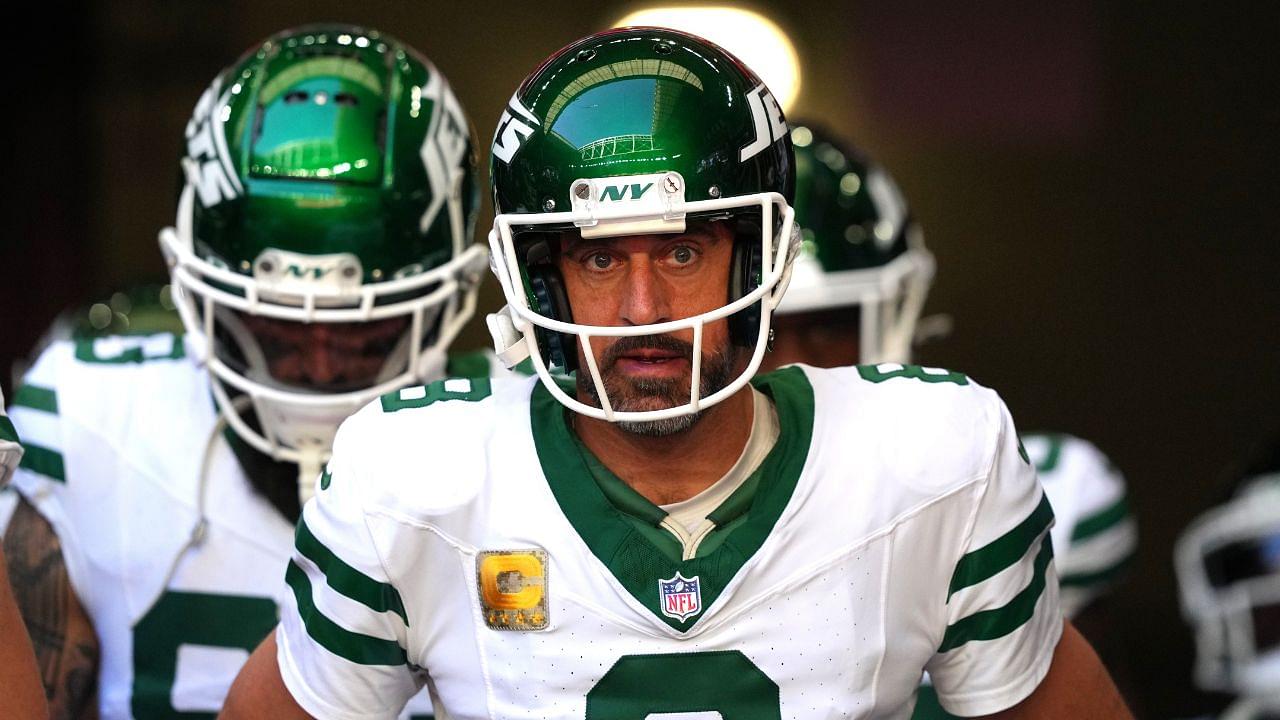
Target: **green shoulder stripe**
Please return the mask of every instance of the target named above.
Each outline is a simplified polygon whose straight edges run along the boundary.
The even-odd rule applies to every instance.
[[[404,665],[408,663],[406,651],[396,642],[349,631],[341,627],[318,611],[313,601],[311,583],[305,572],[294,561],[290,561],[286,574],[286,581],[294,593],[299,614],[308,633],[316,642],[329,651],[354,663],[365,665]]]
[[[25,384],[17,389],[12,405],[16,406],[25,407],[58,415],[58,405],[56,392],[52,389],[29,384]]]
[[[400,594],[392,585],[375,580],[344,562],[315,537],[306,524],[304,519],[300,519],[296,531],[296,547],[301,554],[315,564],[325,576],[327,584],[337,592],[378,612],[392,611],[399,615],[407,627],[409,623]]]
[[[490,377],[491,371],[489,360],[484,351],[476,351],[464,352],[449,355],[446,367],[446,375],[450,377],[485,378]]]
[[[1103,587],[1113,584],[1128,568],[1132,560],[1133,554],[1129,554],[1112,565],[1096,571],[1067,574],[1060,577],[1059,582],[1062,587]]]
[[[53,450],[29,443],[25,443],[23,456],[19,467],[47,477],[60,482],[66,482],[66,475],[64,461],[61,454]]]
[[[0,414],[0,441],[19,442],[19,438],[15,428],[10,420],[7,416]]]
[[[1018,562],[1049,527],[1054,517],[1048,498],[1042,493],[1040,501],[1035,510],[1017,526],[1002,536],[983,547],[965,554],[957,563],[949,588],[948,599],[958,591],[986,580]]]
[[[1121,523],[1129,514],[1127,497],[1122,497],[1117,502],[1105,509],[1085,518],[1077,524],[1072,533],[1071,538],[1072,542],[1081,541],[1101,533]]]
[[[1035,561],[1033,577],[1028,585],[1004,606],[978,612],[957,621],[947,628],[938,652],[945,653],[971,641],[983,641],[996,639],[1010,634],[1026,623],[1034,615],[1035,607],[1046,585],[1046,569],[1053,556],[1051,537],[1046,535]]]

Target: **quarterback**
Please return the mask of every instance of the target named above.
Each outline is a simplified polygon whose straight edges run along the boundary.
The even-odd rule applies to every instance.
[[[276,624],[299,508],[312,493],[340,420],[384,392],[445,375],[445,350],[473,310],[476,287],[487,263],[484,248],[471,242],[478,193],[469,123],[443,75],[415,50],[390,37],[351,26],[314,26],[281,33],[258,45],[218,76],[200,99],[186,131],[185,179],[175,225],[159,235],[186,333],[81,338],[52,344],[42,353],[15,396],[12,415],[29,443],[14,482],[23,498],[7,531],[10,564],[22,561],[20,597],[57,717],[151,718],[213,717],[248,654]],[[409,706],[418,716],[432,712],[425,694]]]
[[[802,361],[820,367],[835,367],[854,362],[910,362],[919,315],[934,272],[934,261],[923,242],[923,234],[897,184],[884,168],[840,141],[818,124],[799,122],[790,126],[796,158],[796,221],[802,228],[802,247],[794,262],[788,291],[775,313],[774,350],[765,357],[766,369]],[[1026,435],[1022,440],[1056,516],[1051,535],[1059,579],[1059,600],[1064,616],[1081,623],[1084,635],[1111,630],[1102,611],[1082,612],[1106,591],[1133,554],[1137,527],[1128,512],[1123,477],[1096,447],[1082,439],[1056,432]],[[914,718],[950,717],[938,705],[932,686],[925,685]]]
[[[755,377],[799,241],[792,214],[793,155],[786,121],[768,89],[739,61],[705,40],[667,29],[629,28],[592,35],[555,53],[519,86],[498,123],[490,163],[496,210],[490,255],[509,306],[488,320],[499,356],[511,364],[529,356],[539,377],[523,381],[453,380],[387,394],[344,422],[319,489],[302,513],[280,626],[245,665],[227,701],[227,717],[389,718],[424,685],[450,718],[907,718],[926,668],[949,708],[970,716],[1127,718],[1127,713],[1088,645],[1061,618],[1048,531],[1053,517],[999,396],[958,373],[887,364],[820,370],[800,365]]]

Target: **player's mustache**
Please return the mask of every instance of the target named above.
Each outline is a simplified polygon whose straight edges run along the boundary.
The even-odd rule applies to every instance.
[[[601,359],[601,371],[611,369],[614,365],[623,355],[639,350],[656,350],[678,354],[682,358],[691,361],[693,350],[692,344],[666,335],[651,335],[649,336],[626,336],[621,338],[607,349]]]

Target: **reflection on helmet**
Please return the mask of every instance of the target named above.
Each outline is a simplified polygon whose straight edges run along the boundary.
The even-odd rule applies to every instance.
[[[196,356],[209,366],[219,407],[238,436],[273,458],[299,463],[301,476],[313,477],[327,457],[338,422],[379,394],[440,374],[445,349],[472,313],[486,251],[470,242],[478,200],[470,126],[447,81],[429,61],[393,37],[355,27],[325,24],[286,31],[268,39],[219,75],[200,99],[186,130],[185,178],[175,227],[163,230],[159,241],[170,267],[178,308]]]
[[[794,247],[791,207],[793,157],[785,119],[769,91],[747,67],[719,47],[688,34],[659,28],[624,28],[590,36],[558,51],[520,85],[501,117],[493,139],[491,173],[497,216],[489,239],[496,272],[509,306],[490,320],[499,355],[511,363],[528,355],[550,393],[576,412],[611,421],[646,422],[693,414],[735,393],[754,374],[764,350],[770,314],[780,298]],[[727,303],[716,310],[657,324],[626,326],[594,326],[575,323],[554,258],[564,232],[585,239],[682,233],[699,220],[730,221],[735,241]],[[697,362],[682,401],[669,408],[635,411],[615,409],[588,341],[592,337],[636,337],[693,332],[692,356],[702,357],[702,328],[727,317],[734,342],[753,353],[744,373],[705,396]],[[553,381],[552,371],[577,371],[595,405],[571,397]],[[586,367],[576,368],[580,348]]]
[[[934,260],[923,244],[923,234],[913,220],[905,200],[888,172],[814,123],[794,123],[791,132],[796,154],[796,221],[802,227],[803,246],[795,264],[787,295],[777,310],[780,316],[849,310],[850,324],[859,326],[860,363],[909,362],[913,335],[933,274]]]

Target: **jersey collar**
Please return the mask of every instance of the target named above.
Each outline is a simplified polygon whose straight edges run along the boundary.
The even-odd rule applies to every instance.
[[[534,442],[545,477],[560,508],[590,550],[634,599],[671,627],[686,633],[706,611],[682,621],[660,612],[659,581],[679,574],[685,578],[700,578],[702,608],[709,608],[766,540],[793,495],[810,449],[814,414],[813,390],[801,369],[792,367],[754,378],[751,384],[771,397],[777,408],[780,430],[777,442],[751,477],[710,515],[720,529],[716,542],[706,542],[696,558],[680,561],[679,554],[661,546],[668,534],[656,527],[667,514],[605,469],[577,439],[566,420],[565,409],[540,383],[534,385],[531,400],[531,423]],[[595,476],[589,463],[597,465]]]

